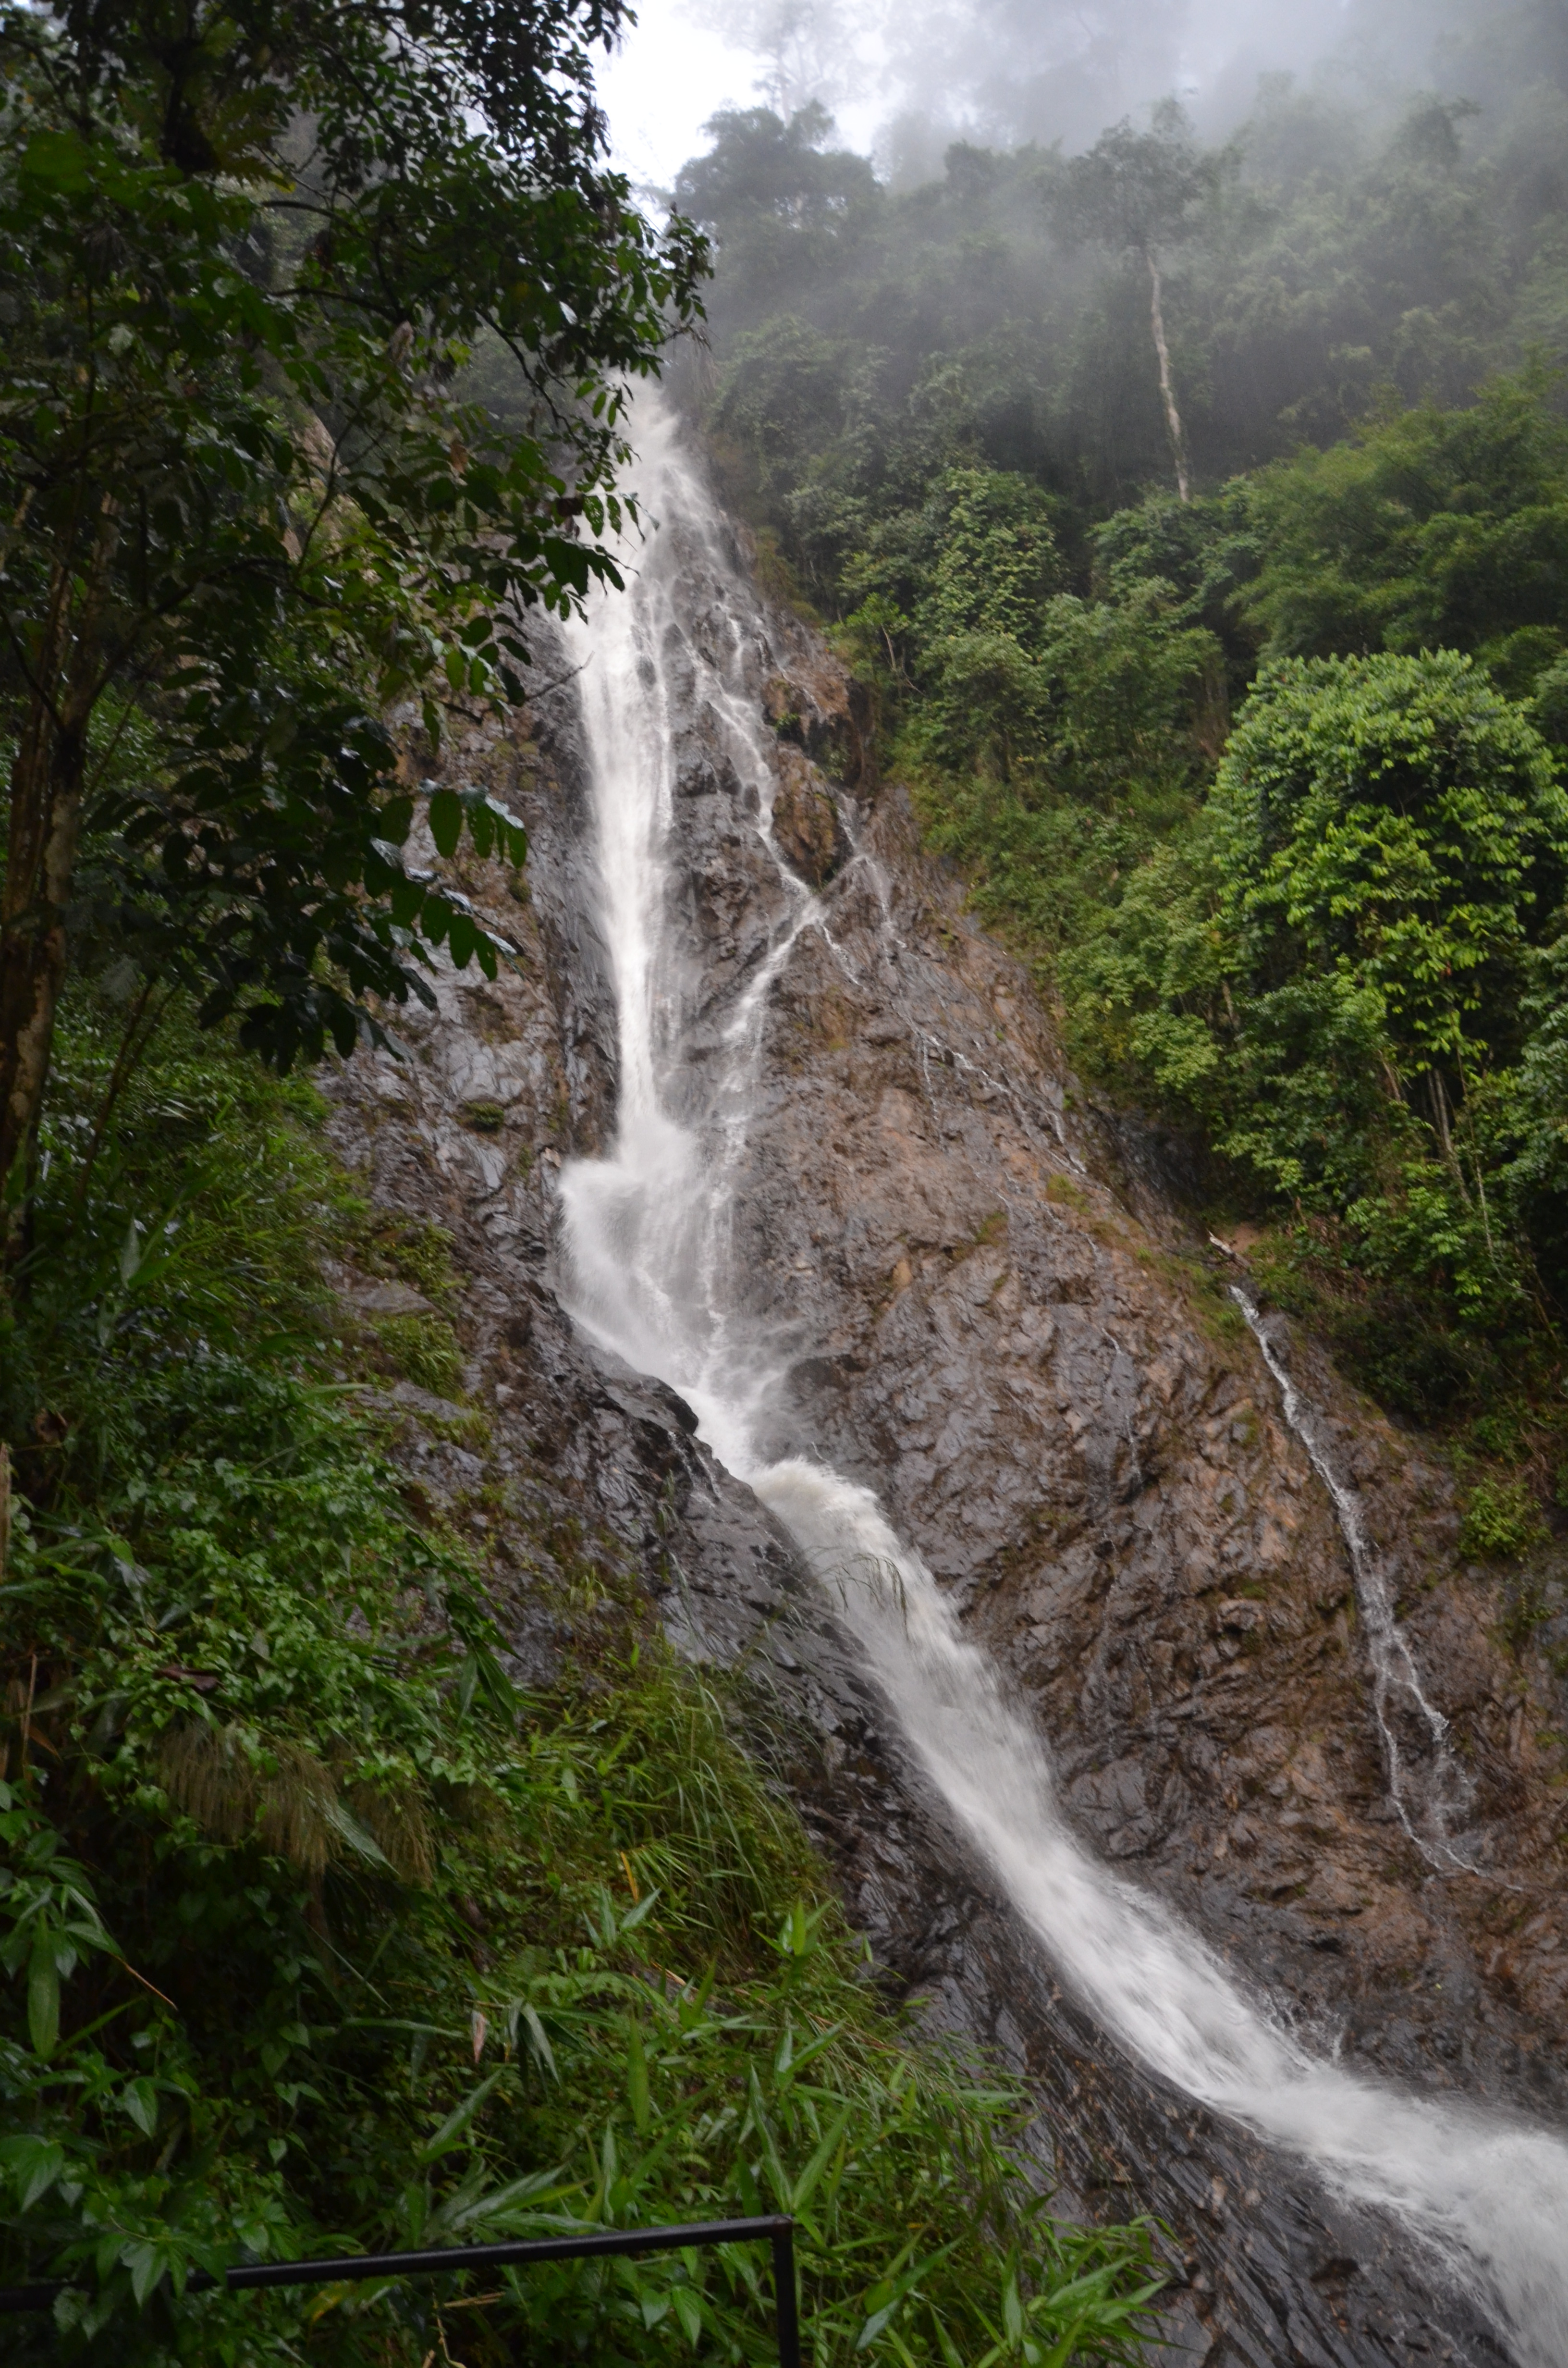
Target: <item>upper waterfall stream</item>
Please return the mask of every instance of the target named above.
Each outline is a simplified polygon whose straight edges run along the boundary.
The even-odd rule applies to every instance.
[[[1119,2044],[1175,2087],[1307,2162],[1343,2194],[1396,2214],[1483,2303],[1525,2368],[1558,2368],[1568,2356],[1568,2144],[1545,2129],[1355,2077],[1278,2025],[1208,1946],[1153,1897],[1087,1854],[1064,1819],[1041,1740],[1009,1702],[989,1657],[967,1639],[923,1560],[892,1533],[871,1492],[808,1460],[767,1461],[763,1440],[794,1343],[773,1338],[741,1313],[733,1224],[772,984],[805,930],[832,940],[832,889],[817,897],[778,861],[778,915],[769,951],[719,1009],[703,1007],[683,955],[672,844],[676,705],[706,707],[749,804],[736,817],[770,848],[773,781],[765,724],[745,688],[743,637],[756,630],[751,593],[735,576],[723,529],[668,412],[643,399],[636,418],[646,541],[627,550],[628,590],[597,598],[572,638],[593,780],[602,931],[613,968],[619,1030],[619,1101],[613,1153],[563,1172],[563,1297],[584,1330],[687,1400],[713,1452],[767,1504],[793,1536],[861,1648],[918,1759],[1065,1980]],[[687,590],[694,561],[737,596],[693,613]],[[1380,1713],[1391,1679],[1378,1664]]]

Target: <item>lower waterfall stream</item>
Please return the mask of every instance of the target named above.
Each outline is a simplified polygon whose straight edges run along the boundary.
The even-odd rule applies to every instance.
[[[1041,1740],[1006,1698],[991,1658],[969,1640],[924,1561],[895,1536],[870,1491],[813,1461],[767,1459],[767,1422],[796,1345],[739,1315],[732,1224],[772,985],[806,930],[832,944],[832,890],[813,894],[774,851],[767,734],[738,662],[752,612],[717,513],[668,411],[640,400],[638,490],[650,535],[627,553],[628,589],[595,598],[587,620],[569,627],[593,783],[601,929],[613,972],[619,1034],[619,1117],[611,1155],[572,1162],[563,1174],[562,1297],[585,1333],[687,1400],[712,1452],[769,1507],[799,1545],[892,1707],[912,1751],[1061,1975],[1108,2033],[1165,2081],[1308,2165],[1339,2194],[1393,2214],[1477,2298],[1524,2368],[1558,2368],[1568,2356],[1568,2143],[1520,2120],[1358,2078],[1287,2031],[1161,1902],[1093,1858],[1066,1823]],[[778,915],[768,952],[722,1008],[704,1006],[683,950],[672,841],[676,709],[706,708],[748,803],[740,814],[778,861]],[[687,594],[692,555],[735,600],[693,604]],[[1383,1642],[1417,1702],[1426,1700],[1390,1612]],[[1283,1378],[1249,1304],[1246,1312],[1278,1382]],[[1391,1783],[1402,1817],[1399,1764],[1391,1739]]]

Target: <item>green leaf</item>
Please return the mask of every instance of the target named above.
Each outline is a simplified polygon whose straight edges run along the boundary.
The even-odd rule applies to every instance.
[[[374,1865],[391,1872],[390,1862],[371,1834],[338,1799],[329,1799],[324,1806],[327,1824],[359,1855]]]
[[[919,2283],[932,2269],[956,2250],[960,2240],[955,2239],[933,2252],[896,2278],[890,2288],[885,2282],[867,2298],[874,2300],[879,2291],[887,2297],[868,2319],[857,2342],[856,2351],[866,2350],[888,2326],[894,2315]]]
[[[637,1929],[648,1917],[660,1896],[659,1888],[655,1886],[644,1892],[642,1896],[619,1921],[619,1931],[622,1937]]]
[[[59,2180],[67,2162],[64,2148],[58,2143],[35,2135],[25,2135],[0,2140],[0,2160],[14,2182],[20,2209],[27,2211]]]
[[[647,2135],[650,2125],[650,2096],[648,2064],[641,2025],[634,2018],[628,2026],[628,2093],[634,2123],[640,2135]]]
[[[789,2209],[790,2186],[783,2170],[775,2135],[767,2113],[756,2068],[755,2064],[748,2066],[749,2120],[763,2146],[765,2164],[778,2210],[784,2211]]]
[[[549,2038],[534,2007],[528,2002],[520,2007],[519,2020],[527,2033],[529,2051],[551,2078],[558,2078],[557,2066]]]
[[[439,2126],[431,2138],[414,2158],[421,2167],[432,2163],[462,2142],[473,2119],[498,2084],[506,2077],[507,2067],[502,2066],[480,2083]]]
[[[161,2281],[167,2264],[166,2248],[147,2239],[126,2244],[120,2250],[120,2260],[131,2271],[132,2293],[139,2307],[143,2304]]]
[[[449,860],[456,852],[462,830],[463,812],[461,802],[452,791],[442,789],[434,792],[428,800],[427,815],[430,830],[438,853]]]
[[[53,2053],[59,2037],[60,1984],[52,1930],[40,1926],[35,1934],[29,1962],[28,1991],[28,2016],[29,2035],[36,2054],[47,2060]]]
[[[141,2078],[129,2083],[121,2095],[121,2101],[126,2112],[144,2135],[151,2137],[155,2135],[159,2114],[158,2100],[154,2084],[150,2078]]]
[[[795,2186],[789,2207],[796,2215],[803,2212],[843,2137],[854,2111],[853,2102],[846,2102],[814,2152]]]
[[[18,169],[25,178],[65,194],[75,195],[86,190],[90,177],[91,151],[75,131],[40,130],[32,133],[22,154]]]
[[[571,2192],[572,2184],[564,2166],[548,2171],[526,2174],[496,2189],[483,2193],[447,2218],[446,2226],[453,2230],[516,2213],[518,2206],[526,2203],[538,2207],[555,2201]]]

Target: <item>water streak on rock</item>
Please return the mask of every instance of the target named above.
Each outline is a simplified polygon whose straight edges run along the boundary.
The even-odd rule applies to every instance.
[[[1449,1740],[1449,1723],[1429,1699],[1396,1617],[1388,1576],[1368,1536],[1361,1499],[1335,1467],[1319,1417],[1296,1386],[1255,1302],[1241,1285],[1231,1288],[1279,1391],[1286,1420],[1301,1441],[1332,1500],[1355,1576],[1358,1606],[1373,1674],[1373,1703],[1387,1767],[1390,1800],[1404,1830],[1429,1864],[1439,1871],[1476,1873],[1475,1859],[1449,1831],[1467,1808],[1470,1790],[1454,1760]],[[1401,1731],[1411,1731],[1411,1748],[1402,1748]]]

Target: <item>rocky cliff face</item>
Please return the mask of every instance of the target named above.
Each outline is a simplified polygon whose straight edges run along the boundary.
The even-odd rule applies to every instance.
[[[923,860],[902,792],[875,785],[852,688],[801,626],[757,608],[753,694],[777,735],[776,844],[824,900],[771,989],[756,1113],[739,1183],[732,1288],[790,1367],[772,1452],[819,1454],[877,1490],[1029,1706],[1085,1836],[1188,1918],[1281,2012],[1378,2073],[1563,2114],[1568,2097],[1554,2043],[1568,1982],[1561,1879],[1567,1711],[1540,1632],[1508,1624],[1506,1583],[1458,1565],[1452,1486],[1437,1462],[1347,1393],[1308,1343],[1272,1330],[1356,1488],[1467,1784],[1462,1872],[1435,1872],[1392,1811],[1344,1537],[1227,1286],[1231,1271],[1164,1199],[1144,1145],[1085,1100],[1024,972],[967,920],[957,884]],[[1189,2283],[1176,2324],[1187,2354],[1227,2362],[1502,2358],[1459,2297],[1438,2298],[1396,2237],[1151,2082],[1096,2037],[907,1766],[884,1711],[769,1516],[697,1445],[687,1409],[663,1386],[608,1367],[575,1337],[551,1291],[555,1191],[562,1159],[603,1146],[616,1088],[608,957],[593,923],[583,769],[569,683],[505,730],[480,723],[448,760],[463,780],[485,778],[525,814],[535,848],[526,888],[490,867],[465,883],[522,959],[495,984],[444,973],[436,1017],[409,1025],[410,1059],[360,1056],[335,1079],[335,1137],[383,1202],[447,1224],[466,1273],[466,1385],[488,1435],[405,1389],[410,1458],[430,1488],[485,1531],[525,1675],[570,1647],[557,1580],[595,1561],[635,1577],[687,1653],[755,1660],[756,1733],[839,1870],[849,1910],[903,1983],[1028,2069],[1041,2089],[1041,2145],[1083,2209],[1163,2214]],[[677,875],[700,1055],[704,1011],[761,960],[783,893],[755,829],[755,791],[733,778],[701,712],[681,717]]]

